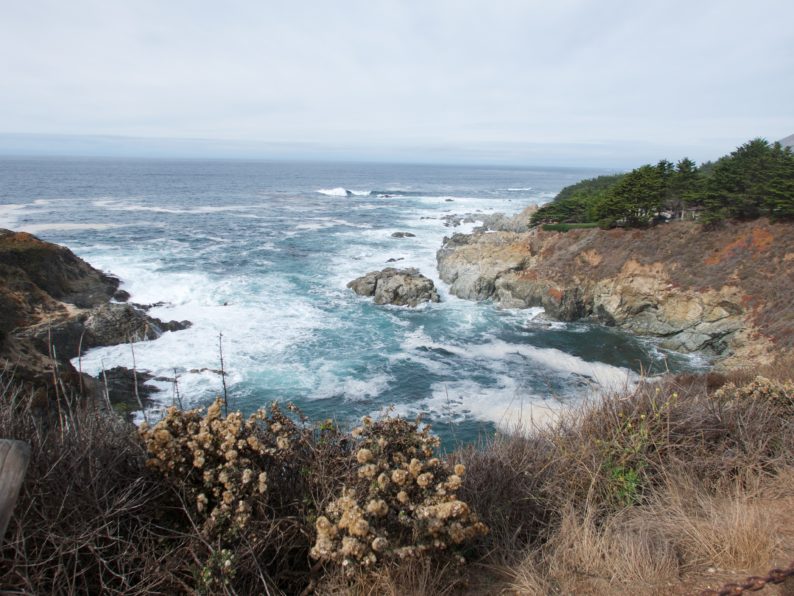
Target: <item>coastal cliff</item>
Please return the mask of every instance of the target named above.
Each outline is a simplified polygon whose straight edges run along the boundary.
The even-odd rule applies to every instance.
[[[511,308],[542,306],[550,317],[566,321],[589,318],[642,335],[658,337],[662,347],[683,352],[701,351],[715,356],[723,367],[768,363],[794,347],[794,316],[789,306],[794,283],[794,223],[772,223],[764,219],[748,222],[729,223],[710,231],[693,222],[668,223],[645,230],[611,229],[583,229],[560,233],[534,229],[525,233],[494,232],[452,236],[437,253],[439,273],[454,295],[471,300],[490,300]]]
[[[54,378],[58,378],[64,388],[91,388],[92,379],[80,375],[69,361],[91,347],[114,345],[134,340],[154,339],[167,330],[178,330],[188,326],[190,322],[164,322],[149,316],[142,309],[124,303],[130,296],[119,288],[119,280],[96,269],[64,247],[41,240],[30,234],[0,229],[0,371],[31,388],[35,394],[43,397],[54,391]]]

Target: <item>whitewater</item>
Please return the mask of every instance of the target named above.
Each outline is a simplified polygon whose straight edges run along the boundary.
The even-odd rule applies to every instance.
[[[231,406],[249,411],[274,400],[295,402],[313,419],[332,418],[343,424],[390,409],[401,415],[423,415],[445,439],[471,441],[498,428],[530,423],[584,397],[633,383],[640,371],[689,370],[704,366],[698,359],[663,351],[652,342],[586,322],[564,324],[545,321],[538,309],[512,310],[455,298],[437,275],[435,255],[445,236],[472,230],[479,214],[518,213],[529,204],[549,201],[563,186],[604,172],[582,169],[473,167],[236,161],[0,158],[0,227],[34,233],[43,239],[65,245],[94,266],[119,277],[134,303],[154,305],[149,314],[164,320],[190,320],[193,327],[134,345],[135,366],[154,375],[156,408],[171,404],[177,388],[185,406],[204,405],[222,390],[219,353],[222,347]],[[350,279],[387,266],[416,267],[436,283],[442,302],[414,309],[378,306],[345,288]],[[74,363],[93,376],[117,365],[133,367],[133,350],[124,345],[91,350]],[[466,216],[469,222],[455,227],[449,220]],[[394,238],[394,232],[410,232],[414,237]]]

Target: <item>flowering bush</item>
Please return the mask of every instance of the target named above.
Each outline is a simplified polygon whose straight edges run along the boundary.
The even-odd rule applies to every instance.
[[[731,382],[724,385],[714,393],[714,397],[721,400],[762,400],[780,406],[787,411],[794,412],[794,383],[773,381],[761,376],[756,376],[751,382],[738,387]]]
[[[430,433],[430,428],[398,418],[385,418],[376,422],[366,417],[362,426],[351,431],[354,440],[352,473],[338,497],[331,501],[316,521],[317,539],[310,553],[314,558],[339,563],[351,570],[357,564],[367,566],[383,560],[421,556],[460,545],[487,532],[487,528],[457,495],[466,468],[458,463],[451,471],[450,466],[433,455],[440,441]]]
[[[202,521],[202,533],[206,536],[220,536],[237,533],[245,528],[251,517],[254,505],[266,502],[269,485],[269,471],[288,458],[295,444],[300,441],[300,429],[273,403],[270,416],[261,409],[245,420],[240,412],[232,412],[225,416],[221,415],[221,402],[219,397],[204,413],[202,409],[182,411],[173,406],[167,410],[166,416],[152,427],[142,425],[139,431],[150,456],[147,465],[160,472],[184,493],[189,511]]]

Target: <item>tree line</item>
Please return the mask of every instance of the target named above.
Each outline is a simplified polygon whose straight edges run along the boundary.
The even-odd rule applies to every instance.
[[[689,158],[682,159],[675,164],[665,159],[654,165],[646,164],[627,173],[599,177],[579,182],[562,190],[553,201],[541,207],[532,217],[531,224],[597,224],[606,228],[615,226],[644,227],[656,222],[674,219],[697,219],[707,225],[730,219],[750,219],[766,216],[774,220],[794,218],[794,154],[790,148],[756,137],[715,162],[708,162],[699,166]]]

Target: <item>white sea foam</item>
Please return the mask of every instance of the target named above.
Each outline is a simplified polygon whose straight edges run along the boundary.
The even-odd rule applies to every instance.
[[[295,347],[310,340],[316,330],[335,326],[335,321],[305,298],[298,296],[287,279],[274,275],[252,278],[241,276],[215,278],[203,273],[170,273],[160,269],[159,261],[141,254],[120,257],[107,254],[92,260],[94,264],[120,275],[124,281],[123,287],[132,293],[132,301],[142,303],[167,302],[164,306],[152,308],[148,314],[166,320],[189,320],[194,324],[191,328],[177,332],[168,332],[156,340],[135,344],[135,366],[157,376],[172,377],[174,369],[180,370],[180,385],[183,394],[200,400],[220,389],[220,377],[213,371],[219,368],[219,335],[223,333],[223,347],[228,386],[240,383],[259,370],[281,365],[286,353]],[[82,369],[93,376],[112,366],[133,367],[132,349],[127,344],[91,350],[82,357]],[[166,391],[157,398],[170,399],[170,393]]]
[[[103,230],[123,227],[130,224],[100,223],[88,223],[90,222],[77,223],[51,222],[53,223],[26,224],[18,227],[17,230],[35,234],[44,231],[63,231],[86,230]]]
[[[317,231],[334,227],[346,227],[360,229],[372,229],[372,224],[361,224],[353,223],[343,219],[335,218],[319,217],[321,218],[313,218],[311,221],[298,224],[294,227],[294,230],[298,230]]]
[[[360,191],[352,190],[341,187],[335,187],[337,188],[325,189],[320,189],[315,192],[327,196],[336,197],[359,196],[368,196],[372,193],[369,191]]]
[[[516,357],[531,360],[549,369],[564,373],[574,374],[592,380],[594,387],[604,392],[623,389],[632,385],[637,379],[637,375],[628,369],[614,366],[599,362],[589,362],[575,356],[554,348],[541,348],[524,344],[513,344],[497,339],[481,344],[469,344],[462,346],[446,343],[437,343],[427,336],[423,328],[407,335],[401,346],[406,350],[415,350],[419,348],[443,350],[458,357],[471,360],[497,360],[503,362]]]
[[[316,382],[311,394],[313,399],[324,399],[341,396],[348,400],[357,401],[375,398],[389,388],[394,379],[390,375],[383,373],[377,373],[365,378],[356,378],[333,370],[333,365],[328,364],[323,366],[314,374]]]
[[[5,205],[0,205],[0,227],[11,229],[15,229],[19,216],[24,215],[27,205],[21,204],[7,204]]]
[[[414,403],[397,405],[394,410],[397,414],[409,416],[421,413],[429,414],[432,419],[450,423],[459,423],[467,419],[473,419],[492,422],[505,431],[527,430],[553,422],[566,404],[552,400],[545,400],[540,396],[528,391],[508,375],[499,376],[496,385],[487,387],[471,380],[434,383],[431,388],[431,396]]]
[[[121,201],[111,199],[95,200],[92,204],[96,207],[113,211],[142,212],[147,212],[182,215],[207,214],[226,212],[244,211],[257,208],[255,205],[240,205],[206,206],[187,208],[152,206],[125,203]]]

